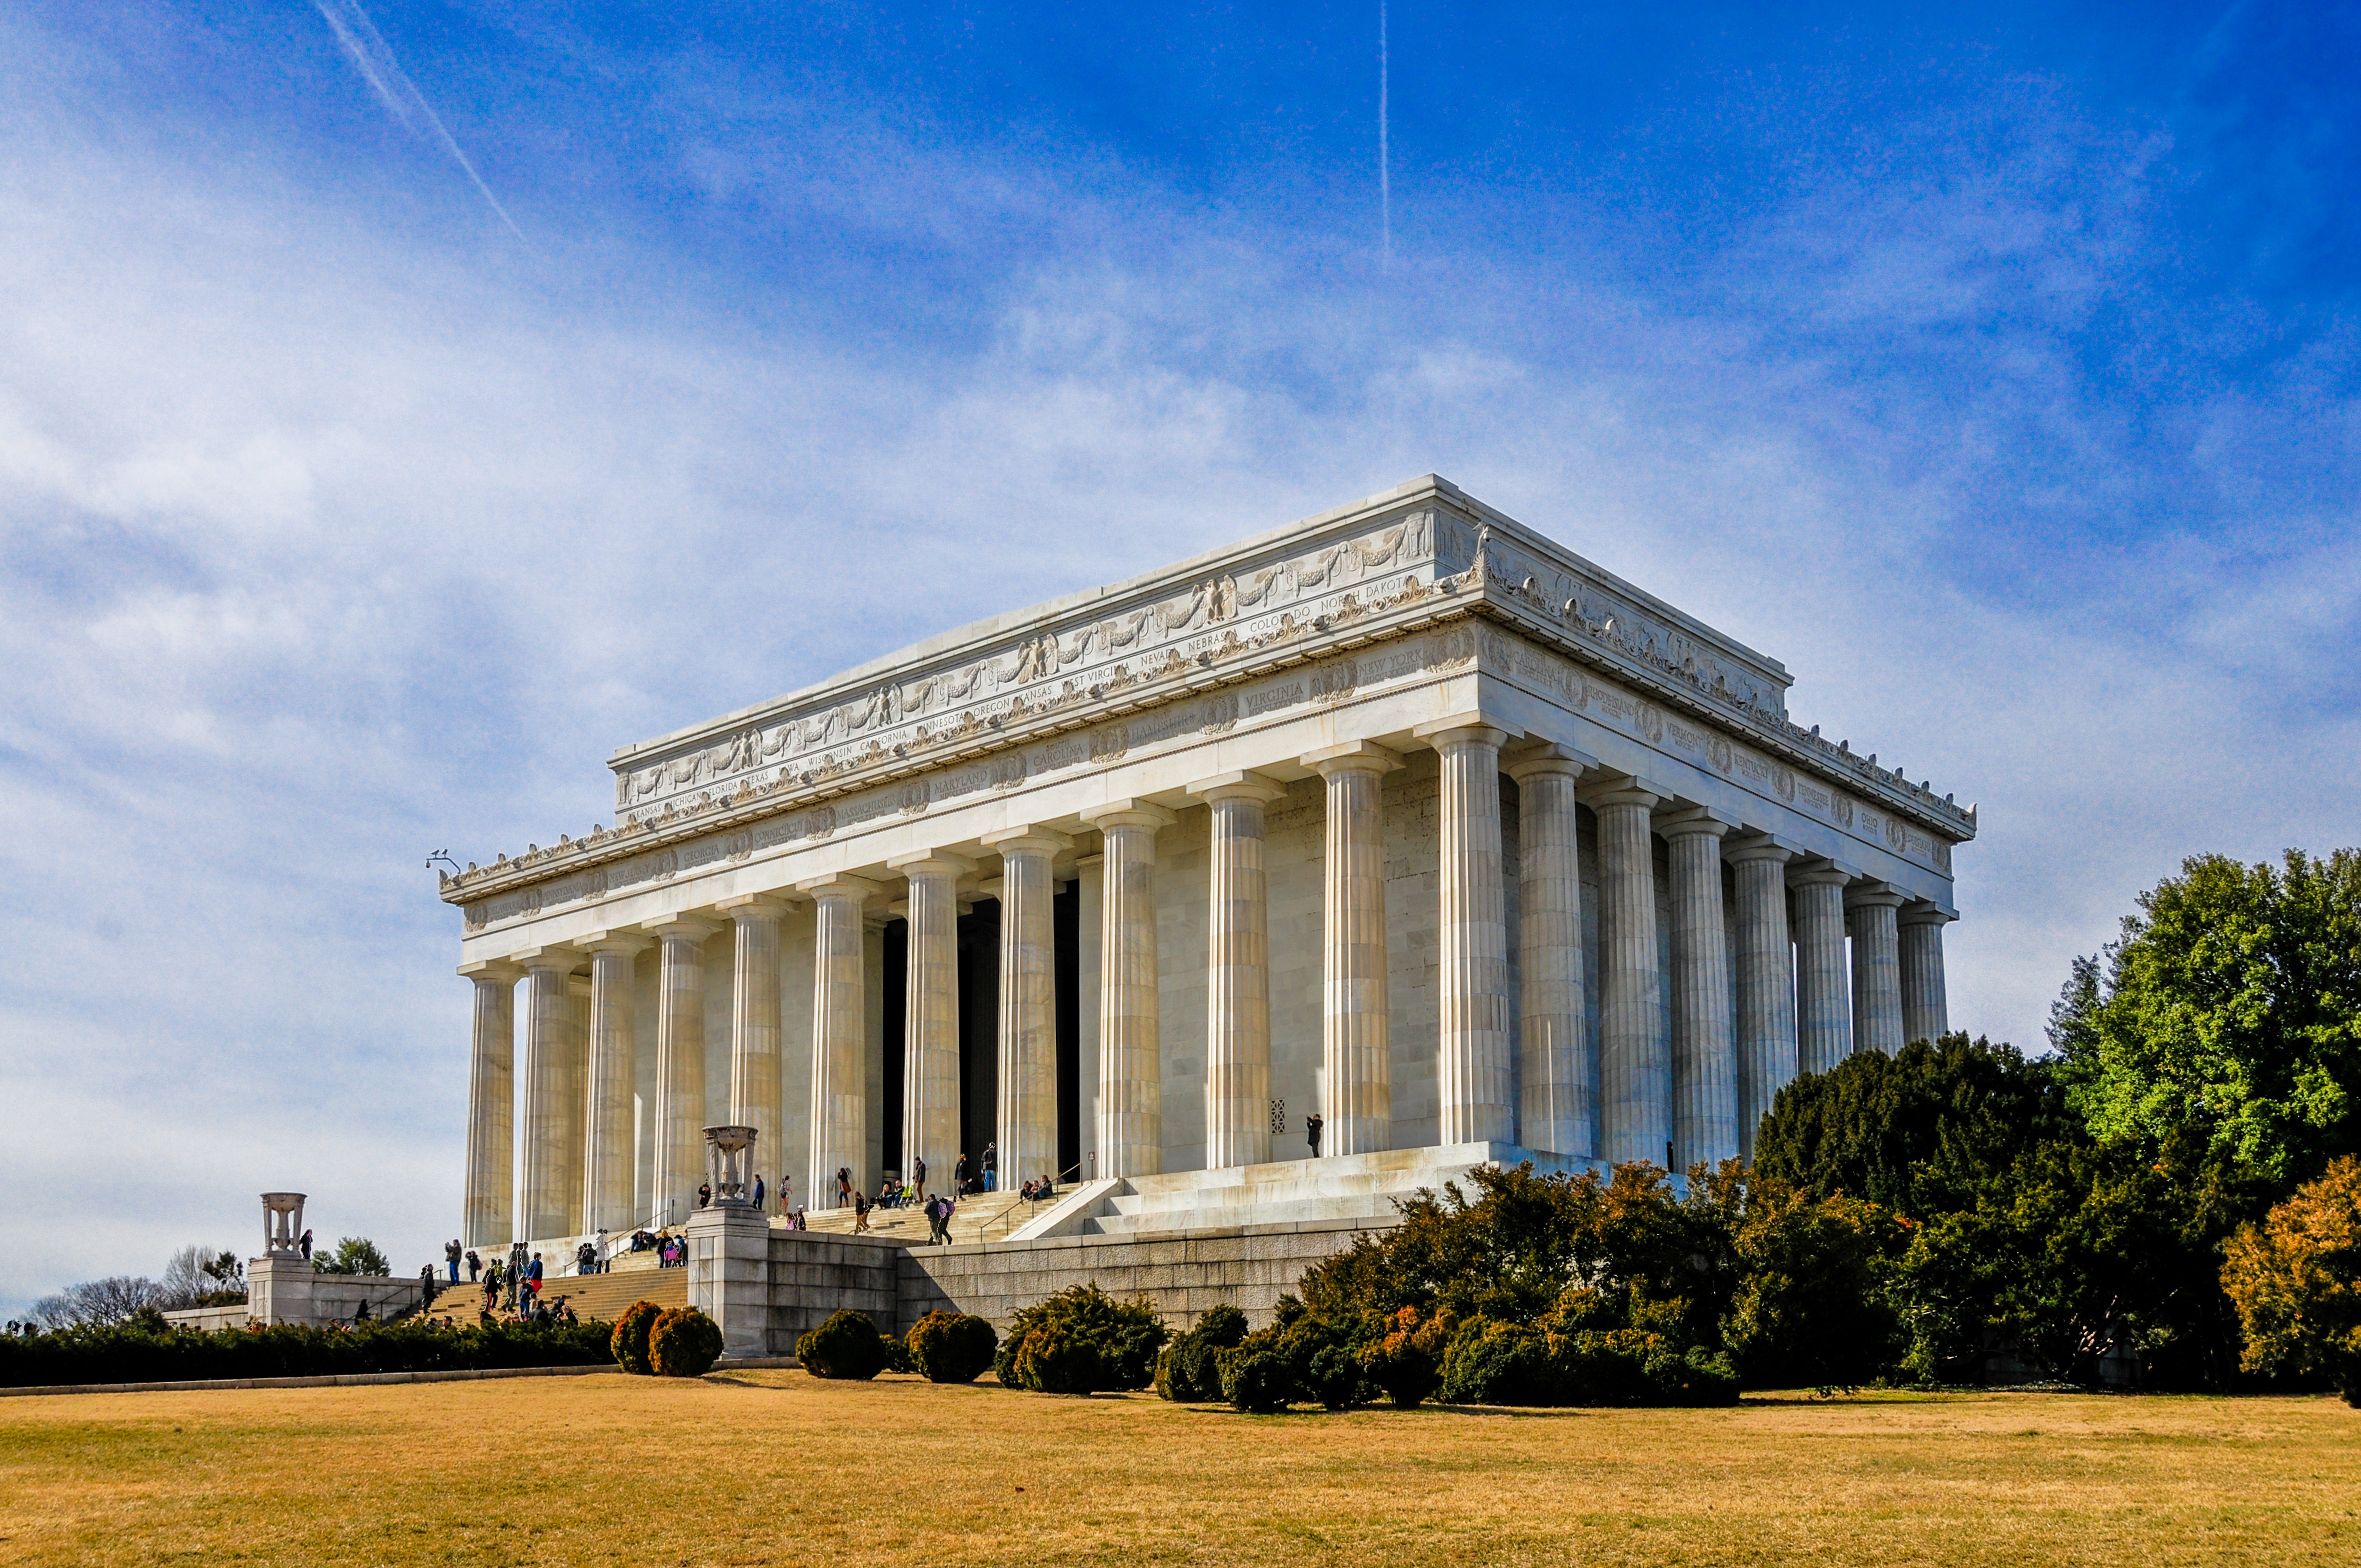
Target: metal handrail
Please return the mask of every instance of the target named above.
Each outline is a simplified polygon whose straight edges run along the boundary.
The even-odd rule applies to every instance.
[[[1041,1203],[1061,1201],[1081,1180],[1082,1164],[1078,1164],[1059,1173],[1056,1179],[1061,1185],[1049,1199],[1026,1199],[1018,1192],[1016,1201],[977,1233],[972,1239],[981,1242],[994,1239],[993,1231],[1012,1231],[1038,1215]]]

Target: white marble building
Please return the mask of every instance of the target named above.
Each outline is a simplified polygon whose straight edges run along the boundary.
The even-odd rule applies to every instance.
[[[461,972],[476,985],[465,1237],[478,1246],[684,1219],[705,1167],[700,1128],[727,1122],[759,1127],[756,1167],[821,1209],[842,1166],[867,1190],[917,1152],[939,1183],[994,1141],[1000,1174],[1137,1179],[1306,1158],[1305,1113],[1324,1116],[1323,1157],[1469,1145],[1675,1166],[1741,1154],[1773,1092],[1793,1075],[1946,1028],[1941,928],[1953,917],[1951,849],[1975,834],[1975,813],[1787,718],[1786,670],[1433,477],[1151,575],[951,631],[795,694],[616,753],[616,824],[445,878],[442,896],[464,911]]]

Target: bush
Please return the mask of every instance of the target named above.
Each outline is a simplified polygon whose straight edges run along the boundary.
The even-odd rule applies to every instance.
[[[1322,1346],[1312,1355],[1301,1380],[1303,1391],[1332,1412],[1350,1410],[1368,1402],[1372,1395],[1360,1361],[1348,1345],[1333,1344]]]
[[[1170,1334],[1152,1307],[1144,1301],[1122,1302],[1104,1294],[1094,1283],[1071,1288],[1018,1310],[994,1358],[994,1372],[1004,1386],[1045,1392],[1076,1392],[1075,1380],[1088,1382],[1093,1388],[1132,1389],[1148,1386],[1154,1376],[1159,1354]],[[1027,1340],[1039,1330],[1049,1331],[1028,1364],[1023,1358]],[[1053,1388],[1027,1379],[1028,1375],[1054,1378],[1062,1386]],[[1085,1347],[1095,1359],[1095,1368],[1089,1367],[1082,1353]]]
[[[1360,1360],[1367,1378],[1388,1396],[1397,1409],[1411,1409],[1433,1396],[1441,1385],[1443,1358],[1459,1321],[1448,1308],[1439,1308],[1423,1319],[1415,1307],[1404,1307],[1390,1318],[1381,1320],[1382,1333],[1362,1347]]]
[[[2348,1155],[2332,1161],[2323,1178],[2301,1187],[2291,1198],[2271,1210],[2262,1226],[2246,1225],[2231,1240],[2222,1279],[2240,1315],[2247,1338],[2242,1363],[2249,1370],[2311,1374],[2332,1378],[2346,1403],[2361,1409],[2361,1159]]]
[[[971,1383],[993,1364],[999,1339],[988,1320],[974,1316],[931,1310],[910,1331],[906,1343],[908,1355],[916,1370],[936,1383]]]
[[[675,1377],[698,1377],[710,1368],[719,1356],[724,1341],[718,1324],[695,1308],[684,1308],[664,1311],[654,1320],[648,1339],[650,1365],[657,1375]]]
[[[1443,1365],[1439,1397],[1444,1403],[1513,1406],[1544,1406],[1561,1403],[1546,1337],[1530,1326],[1477,1317],[1467,1320],[1451,1340]]]
[[[1273,1413],[1284,1410],[1297,1396],[1295,1369],[1275,1341],[1256,1342],[1259,1336],[1252,1336],[1236,1347],[1216,1353],[1224,1397],[1236,1409],[1246,1413]]]
[[[1224,1398],[1217,1358],[1220,1352],[1235,1347],[1247,1336],[1246,1314],[1231,1304],[1220,1303],[1205,1311],[1192,1329],[1175,1338],[1157,1360],[1155,1389],[1164,1398],[1179,1402],[1213,1403]]]
[[[653,1375],[649,1354],[650,1332],[663,1310],[643,1299],[627,1309],[616,1321],[611,1337],[610,1349],[614,1361],[626,1373],[641,1376]]]
[[[884,1371],[907,1374],[916,1372],[917,1368],[906,1339],[890,1334],[881,1334]]]
[[[393,1372],[610,1364],[612,1326],[599,1321],[571,1325],[490,1322],[451,1328],[413,1319],[344,1329],[257,1325],[208,1332],[135,1321],[104,1328],[77,1328],[27,1336],[0,1336],[0,1386],[303,1376]]]
[[[840,1310],[824,1322],[798,1338],[796,1353],[800,1365],[813,1376],[829,1379],[871,1380],[886,1365],[884,1340],[867,1315],[850,1310]]]

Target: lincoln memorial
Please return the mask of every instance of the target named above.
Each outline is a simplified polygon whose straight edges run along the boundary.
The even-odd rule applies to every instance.
[[[687,1220],[707,1171],[707,1126],[755,1128],[752,1166],[816,1213],[835,1207],[840,1168],[865,1192],[922,1158],[936,1190],[994,1145],[1000,1186],[1054,1172],[1063,1201],[1039,1235],[1325,1214],[1378,1218],[1391,1195],[1488,1160],[1576,1170],[1636,1159],[1675,1169],[1743,1155],[1775,1091],[1796,1074],[1943,1032],[1953,848],[1976,833],[1973,809],[1789,716],[1786,668],[1433,476],[1190,561],[940,634],[812,686],[615,752],[613,820],[445,877],[441,895],[462,912],[461,971],[474,985],[465,1234],[469,1245],[543,1245]]]

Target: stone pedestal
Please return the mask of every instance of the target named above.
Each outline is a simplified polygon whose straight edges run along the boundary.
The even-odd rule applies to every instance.
[[[248,1321],[262,1324],[310,1324],[315,1321],[313,1294],[316,1277],[310,1262],[301,1257],[269,1255],[249,1260],[247,1271]]]
[[[689,1304],[712,1319],[721,1331],[725,1358],[756,1357],[770,1354],[770,1231],[767,1222],[750,1207],[715,1205],[694,1212],[686,1224],[688,1251],[686,1291]]]

